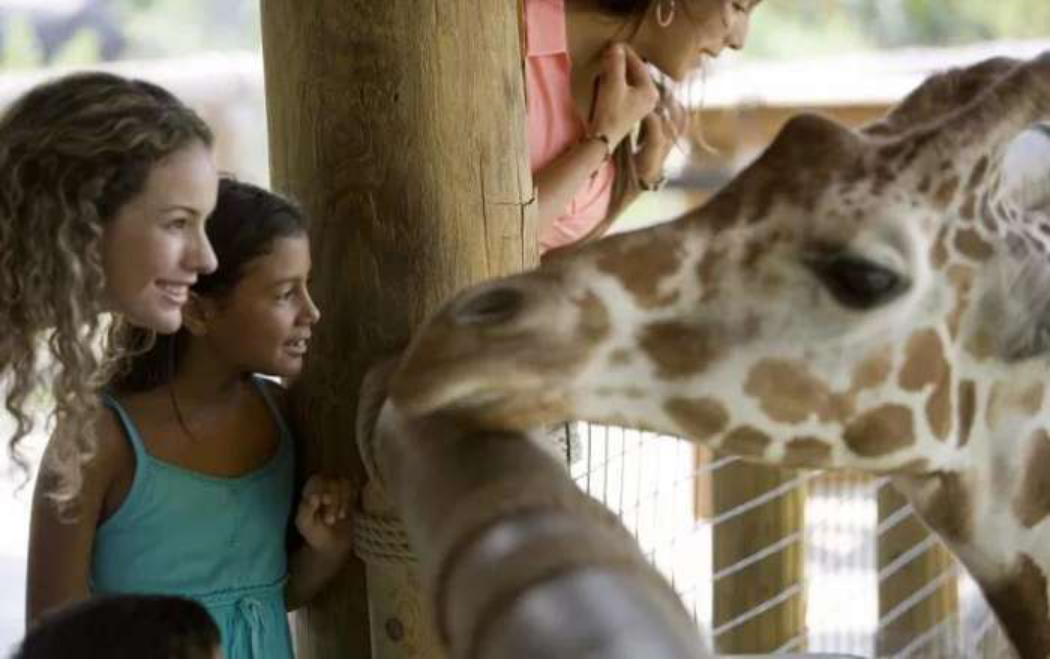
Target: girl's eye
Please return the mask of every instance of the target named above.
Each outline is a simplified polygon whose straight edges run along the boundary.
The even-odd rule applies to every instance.
[[[168,228],[176,230],[180,230],[185,229],[188,225],[190,221],[186,218],[177,218],[170,220],[167,224]]]
[[[279,292],[278,299],[283,300],[288,300],[292,298],[295,294],[295,290],[296,289],[292,288],[287,290]]]

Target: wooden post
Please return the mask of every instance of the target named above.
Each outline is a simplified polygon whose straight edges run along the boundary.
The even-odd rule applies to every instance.
[[[881,622],[905,601],[928,586],[930,592],[918,600],[882,629],[875,641],[878,656],[895,654],[925,632],[931,629],[956,611],[958,606],[957,577],[945,574],[953,568],[954,558],[914,515],[910,515],[882,533],[877,540],[877,568],[880,573],[888,568],[889,576],[879,581],[879,613]],[[906,499],[889,485],[880,488],[877,498],[879,524],[908,504]],[[922,543],[933,541],[927,549],[896,566],[895,561]],[[925,656],[938,647],[934,638],[930,644],[919,649],[918,655]],[[935,581],[941,581],[938,586],[931,585]]]
[[[772,653],[805,633],[805,620],[803,569],[804,544],[800,536],[798,541],[714,582],[713,626],[716,632],[715,647],[722,653]],[[794,534],[803,534],[805,487],[794,487],[756,507],[741,512],[717,523],[713,530],[713,565],[716,574]],[[714,518],[745,504],[782,486],[798,477],[797,473],[735,460],[712,473],[712,497]],[[780,597],[779,603],[744,621],[750,611]],[[804,636],[795,649],[805,647]],[[717,631],[724,626],[729,626],[722,632]]]
[[[275,188],[295,196],[311,217],[316,297],[324,317],[316,329],[308,366],[295,388],[297,412],[306,439],[306,468],[364,477],[353,439],[358,387],[365,370],[379,356],[400,348],[427,312],[463,285],[523,269],[537,262],[532,183],[526,156],[523,83],[517,3],[480,3],[464,0],[419,3],[414,0],[261,0],[272,180]],[[298,616],[296,640],[301,657],[325,659],[371,657],[365,567],[355,560],[332,587]],[[392,578],[404,586],[388,604],[392,610],[375,613],[374,638],[384,643],[373,656],[392,656],[402,639],[412,637],[411,622],[397,617],[419,609],[409,570]],[[426,648],[414,648],[418,657],[435,656]],[[381,576],[370,568],[369,579]]]

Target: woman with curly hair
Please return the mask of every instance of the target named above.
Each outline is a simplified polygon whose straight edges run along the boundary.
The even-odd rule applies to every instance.
[[[199,274],[213,271],[217,264],[203,227],[215,203],[218,182],[211,129],[190,109],[167,91],[151,83],[93,71],[70,75],[36,86],[21,97],[0,118],[0,328],[0,372],[5,406],[17,423],[8,449],[18,461],[17,443],[33,428],[30,394],[46,383],[55,399],[56,433],[65,435],[62,449],[53,453],[55,472],[65,475],[69,492],[76,491],[78,466],[91,454],[91,420],[98,412],[97,385],[110,377],[98,355],[106,328],[126,322],[164,334],[179,329],[190,288]]]

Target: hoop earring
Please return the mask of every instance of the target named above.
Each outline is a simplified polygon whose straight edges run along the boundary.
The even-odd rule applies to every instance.
[[[675,0],[669,0],[669,9],[665,15],[664,11],[665,5],[665,0],[660,0],[656,7],[656,18],[657,24],[662,28],[668,28],[675,19],[676,5]]]

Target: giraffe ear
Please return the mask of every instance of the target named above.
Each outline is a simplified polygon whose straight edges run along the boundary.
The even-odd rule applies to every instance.
[[[1021,262],[1010,260],[1003,267],[1003,275],[1000,279],[1001,284],[988,299],[992,304],[981,310],[982,317],[999,319],[990,330],[996,338],[996,352],[1000,358],[1009,363],[1050,355],[1050,263],[1045,262],[1041,254],[1034,254]]]
[[[1009,145],[1004,155],[1001,167],[1002,175],[1001,193],[1020,208],[1038,215],[1035,219],[1045,226],[1050,222],[1050,122],[1038,122],[1021,132]]]
[[[1018,361],[1043,355],[1050,355],[1050,261],[1045,253],[1036,248],[1031,240],[1027,241],[1018,232],[1006,234],[1004,252],[997,260],[999,273],[995,295],[996,313],[984,317],[1002,319],[998,332],[999,354],[1007,361]],[[1038,123],[1023,131],[1008,145],[1001,164],[1001,182],[998,193],[999,199],[1020,210],[1025,229],[1038,240],[1042,240],[1050,230],[1050,124]]]

